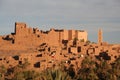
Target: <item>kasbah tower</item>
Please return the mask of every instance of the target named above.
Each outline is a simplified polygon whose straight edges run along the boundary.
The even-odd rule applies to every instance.
[[[101,44],[103,41],[102,31],[103,30],[99,29],[98,34],[98,44]]]
[[[98,32],[98,42],[96,43],[94,43],[88,40],[88,35],[87,31],[83,30],[70,30],[60,29],[62,30],[57,29],[53,29],[53,28],[48,31],[39,30],[38,28],[32,28],[27,25],[25,24],[27,23],[17,22],[15,24],[15,32],[4,36],[0,36],[0,65],[5,65],[6,68],[14,67],[18,65],[24,64],[26,61],[27,60],[30,64],[28,68],[27,69],[35,70],[36,71],[41,71],[51,67],[54,65],[59,66],[59,65],[61,62],[65,64],[64,65],[68,66],[71,64],[75,66],[74,68],[76,69],[76,63],[81,64],[81,62],[86,56],[90,56],[91,58],[92,59],[97,61],[99,57],[101,59],[108,60],[110,64],[112,62],[117,58],[120,57],[120,45],[118,44],[110,44],[106,42],[103,41],[102,33],[103,35],[101,28]],[[80,66],[81,65],[77,66],[80,67]],[[69,61],[69,65],[68,63]]]

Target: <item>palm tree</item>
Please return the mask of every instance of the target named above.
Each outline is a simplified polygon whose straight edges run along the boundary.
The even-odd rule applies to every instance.
[[[25,80],[24,75],[22,72],[18,72],[20,73],[16,73],[13,78],[13,80]]]
[[[116,76],[118,80],[120,79],[120,57],[116,59],[112,65],[112,74],[113,72],[115,77]]]
[[[78,40],[79,39],[75,38],[73,40],[73,45],[75,46]]]
[[[59,69],[53,69],[55,70],[47,69],[45,72],[41,73],[40,78],[41,76],[41,80],[70,80],[70,76],[65,72]]]
[[[0,68],[0,79],[4,79],[4,76],[7,71],[7,70],[4,65],[1,65]]]
[[[88,56],[86,56],[85,59],[84,58],[81,64],[81,67],[78,72],[77,77],[76,79],[79,80],[98,80],[98,77],[96,73],[96,66],[95,61],[94,61]]]
[[[111,77],[113,80],[112,75],[114,73],[110,72],[112,71],[112,66],[110,64],[109,65],[107,61],[102,59],[98,65],[98,63],[96,64],[97,68],[97,72],[96,72],[99,78],[100,79],[105,80],[108,79],[106,80],[111,80]]]

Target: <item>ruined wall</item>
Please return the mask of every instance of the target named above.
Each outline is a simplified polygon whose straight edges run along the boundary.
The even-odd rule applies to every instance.
[[[25,23],[20,23],[16,22],[15,25],[15,36],[14,43],[20,45],[24,45],[28,46],[31,45],[32,46],[33,45],[40,44],[40,40],[41,42],[40,37],[39,35],[41,34],[39,30],[37,28],[33,29],[28,27]]]
[[[68,40],[72,40],[76,37],[75,30],[69,30],[68,33]]]
[[[74,40],[76,38],[79,40],[83,40],[84,38],[84,41],[87,41],[87,35],[88,37],[87,31],[74,30],[68,30],[68,40]]]
[[[24,45],[29,45],[27,46],[32,45],[30,46],[35,45],[37,45],[41,43],[48,43],[50,45],[60,45],[62,42],[62,40],[74,40],[76,38],[80,39],[78,40],[85,39],[83,40],[87,41],[87,32],[85,31],[69,30],[59,30],[51,29],[50,31],[44,32],[43,32],[36,28],[30,28],[24,23],[20,23],[16,22],[15,25],[15,37],[14,42],[15,44]]]
[[[64,30],[63,33],[63,40],[68,40],[68,30]]]
[[[20,23],[16,22],[15,25],[15,34],[18,36],[23,36],[28,35],[28,29],[26,24],[24,23]]]
[[[59,45],[59,32],[57,32],[53,29],[52,28],[48,34],[47,33],[46,40],[47,40],[46,43],[48,43],[50,45]]]
[[[83,38],[86,43],[87,40],[87,35],[88,37],[87,31],[77,31],[77,39],[79,40],[83,40]]]

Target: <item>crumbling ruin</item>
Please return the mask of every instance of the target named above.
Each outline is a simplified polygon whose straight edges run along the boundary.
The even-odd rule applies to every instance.
[[[91,58],[96,60],[101,58],[106,59],[112,62],[113,61],[118,57],[120,57],[120,45],[110,44],[103,42],[102,37],[102,32],[103,31],[99,30],[98,37],[98,43],[92,43],[89,41],[88,40],[88,36],[87,31],[81,30],[63,30],[65,29],[59,30],[55,29],[51,29],[48,31],[43,31],[36,28],[33,28],[29,27],[24,23],[15,22],[15,32],[5,36],[0,36],[0,65],[5,65],[7,69],[9,67],[15,67],[13,66],[24,64],[28,64],[29,62],[29,68],[27,69],[33,69],[37,71],[38,70],[43,70],[54,65],[58,65],[62,62],[68,66],[71,64],[76,65],[76,63],[80,64],[82,60],[86,55],[91,57]]]

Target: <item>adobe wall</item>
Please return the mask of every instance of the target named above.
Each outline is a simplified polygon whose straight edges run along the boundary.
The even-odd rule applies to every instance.
[[[15,26],[15,33],[11,35],[8,36],[8,40],[4,40],[3,37],[0,36],[0,64],[2,64],[8,67],[12,65],[13,67],[19,64],[21,64],[25,62],[27,60],[30,64],[30,66],[26,69],[34,69],[37,71],[46,69],[47,67],[51,67],[54,65],[52,64],[58,65],[62,62],[68,66],[71,64],[77,65],[76,64],[77,60],[79,65],[87,54],[89,56],[93,59],[93,57],[97,59],[94,60],[100,59],[98,58],[103,58],[103,59],[107,57],[110,58],[110,61],[113,61],[120,56],[120,45],[110,45],[106,43],[102,42],[102,45],[90,43],[88,44],[85,42],[81,42],[80,40],[84,39],[84,41],[87,41],[87,36],[88,36],[86,31],[70,30],[58,30],[52,29],[49,31],[44,32],[44,31],[39,30],[36,28],[32,28],[28,27],[25,23],[17,23],[16,21]],[[73,43],[75,38],[79,39],[77,40],[75,46]],[[13,38],[14,39],[14,43],[11,43],[11,39],[10,41],[9,38]],[[62,44],[62,40],[67,40],[69,41],[65,42]],[[16,59],[15,60],[15,56],[17,56],[20,58]],[[58,44],[60,44],[61,42],[61,45]]]
[[[68,40],[68,33],[69,35],[68,30],[64,30],[63,33],[63,40]]]
[[[29,29],[25,23],[21,23],[17,22],[15,24],[15,35],[22,37],[23,36],[27,36],[29,33]]]
[[[72,40],[76,37],[76,33],[75,30],[68,30],[68,40]]]
[[[36,28],[34,29],[33,27],[33,29],[28,27],[25,23],[20,23],[16,22],[15,25],[15,36],[14,43],[20,45],[29,45],[27,46],[32,45],[30,46],[35,45],[36,45],[41,43],[40,36],[38,36],[42,33]]]
[[[88,39],[87,38],[88,36],[87,31],[77,31],[77,39],[79,40],[83,40],[84,39],[85,43]]]
[[[36,28],[29,28],[25,23],[21,23],[17,22],[15,24],[15,36],[14,43],[20,45],[35,45],[40,44],[44,42],[49,44],[52,45],[60,45],[62,42],[62,40],[72,40],[77,37],[79,39],[85,39],[86,42],[87,39],[87,32],[81,32],[74,30],[62,30],[64,31],[57,30],[57,31],[54,29],[50,29],[52,30],[48,31],[45,33]]]
[[[51,45],[59,45],[59,32],[55,32],[54,28],[53,30],[52,28],[47,35],[46,38],[48,44]]]

